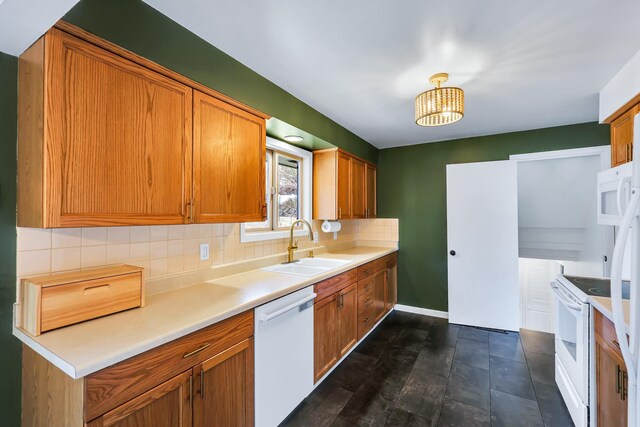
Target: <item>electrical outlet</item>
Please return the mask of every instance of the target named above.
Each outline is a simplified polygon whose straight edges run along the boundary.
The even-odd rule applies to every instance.
[[[203,243],[201,244],[200,245],[200,260],[208,260],[209,258],[209,244],[207,243]]]
[[[313,233],[314,238],[313,242],[316,244],[318,244],[319,240],[319,234],[317,231]]]

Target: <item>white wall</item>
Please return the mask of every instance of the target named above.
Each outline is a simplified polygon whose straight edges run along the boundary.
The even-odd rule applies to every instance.
[[[640,51],[638,51],[630,60],[613,78],[600,92],[599,103],[599,119],[601,123],[608,117],[640,93]]]
[[[518,163],[519,248],[521,257],[542,259],[567,261],[573,274],[596,276],[603,276],[604,235],[603,227],[597,223],[597,174],[602,168],[602,161],[600,155],[594,155],[522,161]]]

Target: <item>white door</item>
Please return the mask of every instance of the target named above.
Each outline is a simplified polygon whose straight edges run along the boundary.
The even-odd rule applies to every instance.
[[[515,331],[519,330],[518,220],[517,173],[516,162],[510,161],[489,162],[447,165],[447,215],[448,259],[448,303],[449,319],[451,323]]]

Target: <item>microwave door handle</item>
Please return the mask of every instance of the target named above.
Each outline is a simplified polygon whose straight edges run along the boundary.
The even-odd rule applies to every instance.
[[[567,299],[561,292],[557,285],[551,284],[551,286],[554,292],[557,296],[561,303],[567,307],[568,308],[577,311],[582,311],[582,307],[583,308],[581,304],[577,304]]]
[[[625,182],[625,178],[623,176],[619,181],[617,190],[616,195],[617,207],[619,216],[622,217],[624,214],[622,207],[622,195]]]

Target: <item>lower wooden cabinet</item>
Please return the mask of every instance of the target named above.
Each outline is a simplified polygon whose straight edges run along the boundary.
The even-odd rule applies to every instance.
[[[250,338],[211,358],[194,368],[194,378],[196,378],[195,393],[193,409],[193,425],[198,427],[217,426],[252,426],[254,422],[253,417],[254,395],[253,378],[254,365],[253,352],[253,339]]]
[[[596,372],[597,426],[623,427],[627,425],[627,387],[628,381],[626,367],[620,350],[617,346],[616,334],[613,323],[598,311],[594,309],[595,360]]]
[[[377,271],[374,275],[374,304],[373,302],[374,310],[374,324],[378,321],[383,317],[386,312],[387,302],[387,269]]]
[[[321,299],[314,304],[314,381],[318,381],[334,366],[336,362],[352,348],[358,340],[357,325],[357,286],[354,279],[351,283],[346,283],[332,294]],[[321,295],[323,287],[334,286],[332,279],[316,284],[316,293]],[[355,275],[350,276],[355,279]]]
[[[28,347],[23,345],[23,401],[22,426],[54,426],[119,427],[252,426],[254,422],[254,382],[253,309],[111,366],[78,380],[72,379]]]
[[[346,354],[350,348],[354,346],[357,341],[357,285],[354,283],[338,293],[338,335],[339,359]]]
[[[139,427],[143,426],[166,427],[186,427],[192,425],[192,396],[191,388],[193,379],[192,372],[188,371],[181,374],[116,408],[88,423],[86,427]]]

